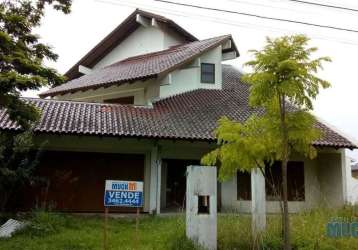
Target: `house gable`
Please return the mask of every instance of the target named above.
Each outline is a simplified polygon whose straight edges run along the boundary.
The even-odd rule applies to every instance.
[[[152,26],[140,26],[130,35],[123,41],[114,48],[92,67],[93,70],[99,69],[117,62],[127,58],[144,54],[150,53],[167,49],[173,46],[185,43],[185,40],[181,37],[172,32],[167,31],[158,27]]]
[[[173,21],[162,16],[137,9],[129,16],[115,29],[100,42],[73,66],[68,70],[65,74],[69,80],[79,77],[97,65],[97,68],[102,67],[130,56],[161,50],[167,48],[180,42],[184,43],[196,41],[198,39],[185,30]],[[143,31],[145,28],[150,29],[141,36],[148,37],[148,32],[152,31],[152,39],[154,36],[154,45],[152,40],[145,39],[146,43],[136,42],[133,47],[137,47],[137,49],[130,48],[134,54],[127,54],[123,52],[119,53],[119,46],[123,43],[128,43],[128,39],[134,32],[136,37],[143,32],[135,32],[139,29]],[[79,73],[79,68],[85,69],[87,70]],[[132,37],[129,41],[133,41]],[[122,48],[126,48],[125,44]],[[115,60],[116,56],[119,58]]]

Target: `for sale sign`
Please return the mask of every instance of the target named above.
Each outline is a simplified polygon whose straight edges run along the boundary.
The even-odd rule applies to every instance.
[[[143,207],[143,182],[131,181],[107,180],[106,181],[105,185],[104,206],[135,207]]]

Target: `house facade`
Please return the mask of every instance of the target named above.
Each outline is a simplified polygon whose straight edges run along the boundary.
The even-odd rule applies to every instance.
[[[249,86],[241,81],[241,72],[225,62],[239,57],[237,46],[230,35],[220,36],[203,40],[199,40],[170,19],[152,13],[136,10],[67,72],[68,81],[41,94],[39,99],[24,99],[39,108],[42,114],[41,118],[34,128],[35,142],[39,145],[46,141],[38,172],[49,179],[48,184],[33,188],[32,194],[25,198],[20,207],[47,206],[57,210],[76,212],[103,212],[104,180],[109,179],[144,181],[144,203],[143,212],[156,213],[176,211],[185,205],[186,167],[190,165],[199,165],[201,157],[216,147],[214,130],[220,117],[225,116],[243,122],[251,115],[263,112],[248,106]],[[288,170],[289,186],[289,210],[295,212],[324,204],[331,206],[342,206],[347,200],[347,177],[351,172],[344,152],[357,146],[322,122],[317,121],[316,126],[322,131],[323,137],[313,143],[318,149],[318,157],[310,160],[295,154],[290,161]],[[218,184],[218,202],[220,211],[250,212],[252,192],[264,192],[266,197],[266,211],[274,213],[280,211],[277,193],[269,184],[259,185],[261,189],[257,190],[255,180],[250,174],[238,172],[232,179]],[[8,131],[19,131],[17,124],[9,120],[5,110],[0,110],[0,129]],[[280,183],[280,173],[275,165],[270,173],[272,183]]]

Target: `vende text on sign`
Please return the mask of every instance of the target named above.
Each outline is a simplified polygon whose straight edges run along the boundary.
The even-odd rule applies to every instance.
[[[106,179],[105,187],[104,206],[111,206],[134,207],[143,207],[143,182],[131,181],[107,180]]]

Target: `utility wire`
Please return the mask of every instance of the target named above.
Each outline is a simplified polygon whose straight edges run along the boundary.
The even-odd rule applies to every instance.
[[[334,26],[317,24],[313,23],[306,22],[287,19],[279,18],[272,17],[255,14],[243,12],[234,11],[230,10],[225,10],[217,8],[207,7],[196,5],[183,3],[175,2],[164,0],[154,0],[152,1],[159,2],[174,5],[188,7],[199,9],[214,11],[240,15],[258,18],[268,20],[278,21],[291,23],[322,28],[324,28],[336,30],[349,32],[358,33],[358,30],[345,28],[338,27]]]
[[[321,7],[337,9],[342,10],[349,11],[358,12],[358,9],[346,7],[335,5],[326,4],[314,2],[298,0],[284,0],[287,1],[298,3],[309,5],[312,5]]]
[[[287,32],[292,30],[286,29],[276,27],[261,25],[263,24],[256,24],[240,22],[236,22],[232,20],[216,18],[211,17],[198,14],[185,13],[181,11],[170,9],[172,10],[157,7],[149,6],[144,4],[140,4],[141,8],[145,8],[145,10],[159,13],[163,15],[167,14],[182,17],[204,21],[207,21],[215,23],[219,23],[232,26],[244,28],[251,30],[254,28],[274,32]],[[326,36],[314,34],[310,34],[310,37],[321,40],[336,42],[349,45],[358,45],[357,41],[351,41],[335,37]],[[136,4],[132,2],[109,0],[93,0],[97,2],[115,5],[119,5],[129,7],[138,8],[138,3]]]
[[[276,6],[271,4],[267,4],[260,2],[260,3],[250,0],[227,0],[228,2],[232,2],[237,4],[241,4],[254,6],[258,6],[266,8],[276,9],[276,10],[278,9],[286,11],[294,12],[297,13],[297,10],[292,8],[286,7]],[[303,13],[308,13],[312,14],[313,13],[317,13],[310,9],[308,12],[306,8],[304,11],[299,11]]]

